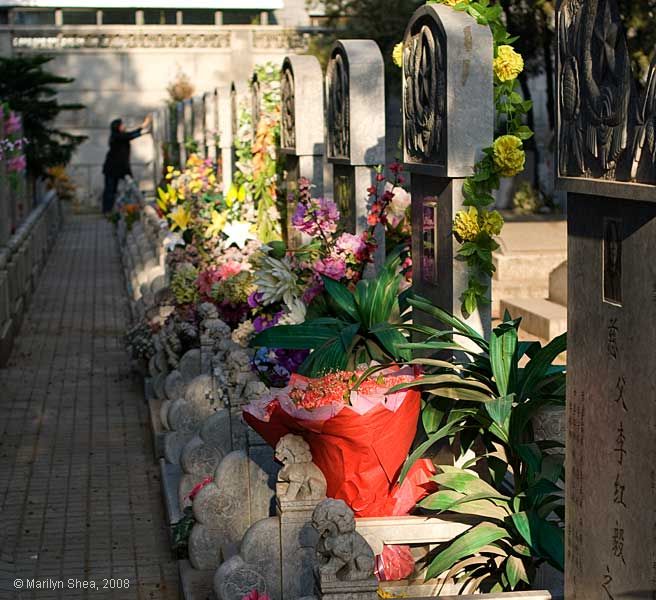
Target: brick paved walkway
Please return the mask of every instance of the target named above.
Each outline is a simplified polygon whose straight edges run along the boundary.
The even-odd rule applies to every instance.
[[[139,380],[131,375],[122,339],[128,315],[118,251],[111,226],[97,215],[69,216],[43,274],[8,367],[0,371],[0,598],[42,599],[59,598],[178,599],[176,563],[171,559],[162,508],[158,472],[153,459],[147,412]],[[17,578],[93,580],[102,588],[104,578],[129,579],[130,590],[73,591],[24,591],[18,596],[8,580],[12,573]]]

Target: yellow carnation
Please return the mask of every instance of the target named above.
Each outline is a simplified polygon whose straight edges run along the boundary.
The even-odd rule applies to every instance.
[[[392,58],[395,65],[400,68],[403,66],[403,46],[404,46],[403,42],[398,42],[394,47],[392,54]]]
[[[477,236],[482,232],[479,223],[478,212],[476,208],[472,206],[468,211],[459,211],[454,218],[453,227],[453,231],[459,240],[463,242],[475,240]]]
[[[508,177],[512,177],[520,173],[524,170],[525,160],[525,153],[523,149],[522,140],[514,135],[504,135],[496,139],[493,144],[494,163],[502,176]]]
[[[503,218],[498,211],[486,211],[482,216],[483,223],[482,227],[482,231],[486,233],[492,237],[500,234],[504,224]]]
[[[522,56],[514,50],[512,46],[508,45],[502,45],[498,47],[497,56],[493,61],[494,72],[498,79],[503,82],[513,80],[524,70],[524,62]]]

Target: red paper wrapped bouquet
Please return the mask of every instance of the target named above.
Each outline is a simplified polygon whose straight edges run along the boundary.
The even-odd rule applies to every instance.
[[[407,514],[428,491],[434,471],[429,460],[417,461],[402,483],[398,484],[397,479],[415,436],[420,408],[420,393],[415,390],[388,393],[390,387],[415,380],[416,374],[411,368],[391,367],[361,381],[363,372],[342,371],[314,379],[293,374],[287,387],[272,391],[270,395],[248,405],[244,408],[244,419],[274,448],[280,438],[289,433],[301,435],[310,446],[314,463],[320,468],[327,480],[327,496],[342,499],[353,509],[357,517],[375,517]]]

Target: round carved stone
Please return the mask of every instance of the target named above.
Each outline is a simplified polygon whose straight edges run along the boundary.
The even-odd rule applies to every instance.
[[[197,523],[193,528],[188,541],[188,546],[189,560],[195,569],[204,570],[215,569],[220,565],[222,551],[221,540],[223,536],[223,532],[220,528],[214,529],[204,525],[200,527]]]
[[[184,395],[184,400],[189,403],[193,404],[200,407],[211,407],[217,410],[218,404],[214,387],[214,382],[212,376],[207,374],[202,374],[187,383]]]
[[[164,390],[165,389],[165,397],[170,400],[176,400],[184,397],[185,387],[185,382],[182,375],[178,369],[175,369],[166,377]]]
[[[153,390],[157,399],[164,400],[165,398],[165,392],[164,388],[165,380],[167,375],[164,373],[159,373],[152,377],[151,381]]]
[[[221,565],[214,577],[214,590],[219,600],[241,600],[250,592],[255,589],[264,595],[267,591],[267,586],[265,578],[253,567],[245,563],[239,555],[235,555]]]
[[[189,432],[183,432],[173,431],[171,432],[167,432],[164,438],[164,457],[167,462],[178,466],[182,450],[189,440],[194,434]]]
[[[204,420],[209,414],[208,409],[192,403],[181,400],[172,401],[167,417],[167,421],[170,427],[174,431],[196,432],[201,426]]]
[[[201,351],[197,347],[188,351],[181,357],[178,368],[186,382],[190,381],[195,377],[199,375],[201,371]]]
[[[160,408],[159,415],[160,413],[160,418],[162,425],[166,430],[170,430],[170,426],[168,422],[168,412],[170,408],[173,401],[171,400],[164,400]]]

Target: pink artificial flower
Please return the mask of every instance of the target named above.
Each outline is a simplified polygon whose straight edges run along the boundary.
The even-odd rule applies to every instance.
[[[345,276],[346,270],[346,265],[344,260],[332,257],[330,257],[319,260],[315,263],[315,269],[317,272],[335,280],[340,280]]]
[[[20,155],[20,156],[9,159],[7,167],[9,172],[23,172],[26,168],[26,159],[25,155]]]
[[[234,260],[229,260],[224,263],[219,265],[217,271],[219,275],[220,279],[227,279],[241,272],[242,268],[242,263]]]
[[[270,600],[270,598],[267,594],[263,593],[260,593],[257,589],[253,589],[253,590],[243,597],[242,600]]]
[[[9,116],[5,119],[4,128],[5,134],[13,134],[18,132],[21,130],[22,124],[21,118],[18,114],[13,111],[10,111]]]
[[[337,250],[349,255],[351,255],[357,259],[362,256],[366,249],[366,245],[361,236],[348,233],[343,233],[336,241],[335,243]]]
[[[209,267],[209,268],[199,273],[197,280],[197,284],[200,294],[207,299],[211,297],[213,285],[222,279],[221,275],[216,267]]]

